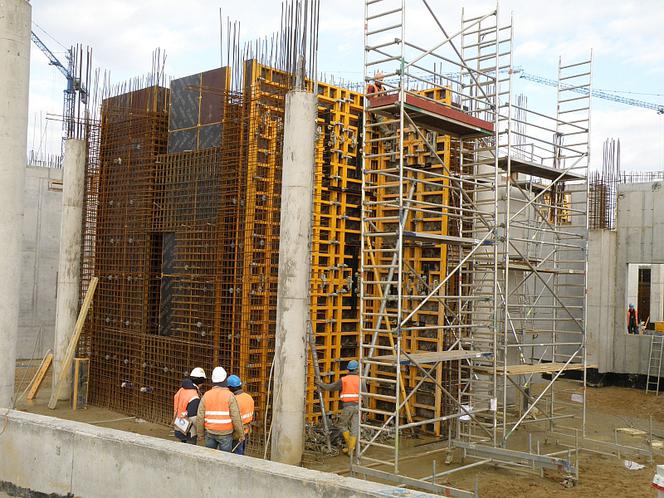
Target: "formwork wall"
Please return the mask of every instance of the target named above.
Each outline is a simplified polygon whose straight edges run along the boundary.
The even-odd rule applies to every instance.
[[[91,357],[91,402],[153,421],[171,422],[172,395],[193,366],[202,366],[209,374],[217,364],[240,376],[256,402],[254,442],[261,444],[264,438],[274,346],[278,262],[283,126],[285,95],[292,86],[290,74],[246,60],[240,93],[230,92],[230,73],[225,67],[172,81],[170,90],[154,87],[104,100],[99,141],[92,140],[88,164],[84,242],[84,285],[94,273],[100,280],[80,350]],[[345,373],[347,361],[358,357],[361,170],[362,94],[322,82],[318,85],[318,139],[316,148],[311,283],[311,327],[323,378],[330,383]],[[414,286],[434,285],[445,273],[446,250],[415,247],[409,250]],[[414,135],[406,137],[411,166],[444,170],[447,165],[433,164],[422,140]],[[310,364],[307,387],[307,420],[315,424],[320,413]],[[441,400],[420,395],[411,399],[413,418],[421,411],[441,413]],[[423,217],[414,220],[414,230],[446,234],[447,219]],[[407,334],[423,350],[443,350],[443,340],[424,331]],[[420,184],[417,196],[448,196],[443,176],[439,185]],[[449,164],[449,137],[430,137]],[[339,409],[339,393],[323,394],[333,414]],[[440,304],[421,312],[435,321],[442,319]],[[408,376],[407,390],[422,380],[414,370]],[[444,94],[429,97],[444,99]]]

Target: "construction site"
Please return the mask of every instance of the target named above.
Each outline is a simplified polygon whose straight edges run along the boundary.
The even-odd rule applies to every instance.
[[[664,411],[659,397],[664,335],[664,171],[621,171],[619,141],[606,139],[601,158],[591,157],[592,103],[612,96],[593,89],[593,52],[550,60],[558,78],[548,86],[555,107],[529,105],[528,96],[515,91],[515,28],[510,11],[465,9],[460,20],[432,0],[366,0],[356,29],[363,34],[362,77],[350,83],[318,71],[318,51],[327,6],[318,0],[284,0],[280,24],[254,41],[242,39],[238,20],[220,18],[220,66],[183,76],[159,48],[141,76],[117,83],[94,63],[93,47],[72,46],[64,65],[32,29],[33,6],[25,0],[0,0],[0,68],[0,114],[0,282],[0,496],[219,496],[376,496],[535,497],[664,496]],[[237,375],[254,404],[241,455],[213,449],[178,441],[174,395],[199,366],[207,374],[200,396]],[[62,116],[62,155],[45,158],[27,154],[30,51],[40,50],[67,79]],[[664,113],[664,107],[625,98],[622,103]],[[348,377],[356,378],[356,392],[345,388]],[[422,46],[424,24],[433,42]],[[350,409],[356,424],[343,425]]]

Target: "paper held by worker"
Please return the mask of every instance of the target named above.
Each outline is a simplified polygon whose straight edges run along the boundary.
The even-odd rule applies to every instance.
[[[175,428],[180,432],[186,435],[191,427],[191,422],[188,418],[184,417],[176,417],[174,424]]]

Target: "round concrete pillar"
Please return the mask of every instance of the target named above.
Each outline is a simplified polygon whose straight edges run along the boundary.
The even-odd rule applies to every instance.
[[[309,297],[311,258],[311,239],[313,200],[314,158],[316,134],[317,100],[315,95],[299,90],[294,90],[287,95],[285,109],[281,203],[279,265],[276,324],[274,376],[274,392],[271,445],[271,460],[296,465],[300,465],[304,448],[304,424],[306,369],[306,338],[310,306]]]
[[[56,317],[54,346],[53,386],[57,382],[71,337],[78,317],[81,267],[82,217],[85,183],[86,142],[82,140],[70,139],[65,142],[63,169],[63,189],[58,276],[57,283]],[[60,391],[60,399],[68,399],[71,391],[69,372],[65,384]]]

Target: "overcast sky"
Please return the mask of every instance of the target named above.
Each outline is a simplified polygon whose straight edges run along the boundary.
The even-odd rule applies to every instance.
[[[95,65],[110,70],[114,80],[118,81],[150,71],[152,51],[159,46],[168,53],[166,74],[177,77],[219,66],[219,7],[223,14],[241,22],[243,38],[249,40],[279,29],[280,0],[92,0],[33,0],[33,29],[64,62],[64,46],[81,43],[92,47]],[[515,39],[513,64],[530,73],[556,79],[558,56],[570,60],[585,57],[592,48],[594,56],[594,88],[624,92],[618,95],[664,104],[664,91],[661,84],[664,72],[664,0],[629,1],[549,0],[506,0],[500,3],[501,17],[506,20],[513,14]],[[592,120],[592,166],[601,165],[601,143],[608,137],[622,139],[622,170],[664,170],[664,117],[651,110],[594,99]],[[319,71],[353,81],[362,80],[363,0],[321,0]],[[60,132],[60,122],[44,119],[47,113],[61,114],[64,77],[49,65],[44,55],[32,45],[30,109],[33,126],[29,133],[29,149],[54,152]],[[443,22],[451,31],[459,25],[462,4],[471,13],[483,13],[495,7],[495,2],[480,1],[430,0]],[[522,80],[515,81],[516,91],[528,95],[529,104],[546,113],[554,114],[555,89]],[[432,44],[441,38],[439,33],[433,30],[420,34]],[[421,8],[419,0],[408,0],[417,7],[411,12],[417,15]]]

